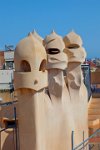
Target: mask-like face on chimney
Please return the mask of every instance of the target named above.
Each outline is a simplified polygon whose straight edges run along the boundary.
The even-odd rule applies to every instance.
[[[85,49],[82,47],[82,41],[80,37],[80,36],[73,32],[70,33],[66,36],[64,37],[65,47],[66,47],[64,51],[68,56],[68,62],[72,62],[83,63],[85,61],[86,55]]]
[[[45,49],[42,44],[43,43],[39,42],[36,38],[35,39],[31,33],[30,32],[29,36],[20,41],[20,42],[17,46],[15,52],[15,85],[15,89],[25,88],[32,89],[36,91],[37,91],[47,86],[47,79],[46,62],[47,58],[46,54]]]
[[[44,43],[46,50],[48,58],[48,62],[47,69],[52,69],[56,68],[54,69],[59,69],[64,70],[66,68],[67,62],[66,64],[67,60],[67,56],[63,53],[63,51],[65,47],[65,45],[61,36],[58,35],[53,31],[50,35],[46,36],[45,40],[44,38]]]

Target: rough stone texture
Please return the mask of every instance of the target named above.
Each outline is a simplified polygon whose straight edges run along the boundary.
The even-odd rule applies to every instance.
[[[45,38],[43,44],[40,36],[36,32],[30,33],[27,37],[20,41],[16,48],[15,53],[15,71],[14,75],[15,79],[15,88],[18,98],[18,105],[17,110],[18,114],[20,150],[71,150],[71,134],[73,130],[75,134],[74,146],[82,142],[83,136],[83,129],[85,132],[85,138],[89,137],[88,136],[88,132],[87,93],[86,89],[83,83],[83,78],[81,68],[81,64],[84,60],[86,56],[85,51],[82,46],[82,41],[80,37],[73,32],[64,37],[64,43],[62,37],[53,32]],[[6,140],[8,135],[4,135],[4,142],[6,145]],[[63,73],[66,69],[67,67],[66,77],[64,77]]]
[[[67,54],[68,58],[68,66],[67,71],[68,69],[67,76],[67,85],[69,90],[71,103],[72,107],[72,112],[75,125],[75,145],[78,145],[82,140],[83,132],[82,134],[83,130],[85,134],[85,140],[88,136],[88,100],[87,91],[85,86],[83,82],[83,77],[81,67],[81,63],[83,63],[85,61],[86,53],[82,46],[82,41],[80,37],[76,33],[72,32],[67,35],[69,36],[65,36],[64,39],[64,40],[66,47],[64,51]]]
[[[48,71],[48,93],[49,93],[52,104],[53,114],[53,120],[51,120],[52,124],[49,123],[49,125],[51,129],[51,131],[49,135],[49,137],[50,135],[52,140],[49,140],[48,143],[49,146],[46,148],[49,150],[50,148],[53,150],[64,150],[68,149],[71,150],[71,133],[74,128],[74,125],[72,113],[69,93],[67,88],[65,82],[63,74],[63,69],[64,71],[67,67],[67,57],[62,50],[63,50],[64,46],[63,39],[54,32],[45,38],[45,41],[48,61],[47,67]],[[49,141],[51,141],[51,144],[49,144]],[[58,51],[55,50],[59,49],[58,50]],[[52,125],[53,123],[54,125],[54,126]],[[60,46],[58,45],[61,44]],[[57,40],[57,44],[56,42]]]
[[[26,149],[33,150],[45,150],[46,136],[45,134],[46,130],[45,128],[46,124],[46,104],[48,107],[48,105],[45,99],[46,99],[45,92],[44,88],[48,86],[47,81],[46,60],[46,53],[44,48],[40,41],[35,38],[32,34],[28,34],[30,35],[24,39],[20,42],[16,48],[15,55],[15,69],[16,67],[15,76],[15,88],[17,92],[18,98],[18,108],[19,128],[19,129],[20,150],[28,150]]]

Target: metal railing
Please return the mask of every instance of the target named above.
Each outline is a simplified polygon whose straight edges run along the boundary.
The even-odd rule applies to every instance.
[[[88,146],[89,142],[89,140],[93,138],[93,137],[97,135],[97,133],[100,133],[100,129],[99,129],[95,131],[91,136],[84,140],[84,135],[83,137],[83,141],[78,145],[74,147],[74,131],[72,131],[72,137],[71,135],[72,140],[71,138],[72,144],[72,150],[84,150],[85,147]]]

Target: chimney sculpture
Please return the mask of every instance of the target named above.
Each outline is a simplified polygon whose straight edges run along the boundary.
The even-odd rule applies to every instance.
[[[34,37],[35,38],[43,44],[43,38],[34,30],[33,30],[32,34]]]
[[[46,62],[47,56],[45,50],[43,46],[39,40],[38,40],[30,33],[27,37],[20,41],[20,42],[17,46],[15,52],[15,71],[14,75],[15,81],[15,89],[17,93],[18,97],[18,114],[19,130],[19,134],[20,150],[46,150],[45,147],[44,141],[45,119],[45,93],[44,88],[47,87],[47,71],[45,70],[46,66]]]
[[[71,101],[73,116],[75,124],[75,131],[74,133],[75,145],[78,145],[81,141],[82,143],[83,137],[83,131],[85,140],[88,136],[88,107],[88,97],[86,88],[83,81],[83,77],[81,68],[81,64],[85,61],[86,54],[85,50],[82,46],[82,41],[80,37],[80,36],[73,32],[72,32],[70,33],[64,37],[65,46],[66,46],[65,50],[64,50],[68,57],[68,70],[66,79],[67,81],[67,85],[68,87],[71,100],[69,101]]]
[[[49,120],[47,123],[48,131],[47,140],[48,138],[46,150],[71,150],[71,133],[73,129],[74,131],[74,125],[71,107],[70,106],[70,97],[64,79],[63,71],[67,68],[67,57],[65,53],[63,51],[65,47],[62,37],[61,37],[58,35],[53,31],[51,34],[46,37],[44,41],[46,50],[47,52],[47,57],[48,61],[47,65],[48,75],[48,94],[50,98],[51,102],[51,109],[49,106],[48,119]]]
[[[31,33],[18,44],[15,51],[15,71],[14,75],[15,81],[15,89],[17,93],[18,97],[18,112],[19,132],[20,150],[71,150],[71,134],[73,130],[75,134],[74,146],[82,142],[83,138],[83,130],[85,134],[85,138],[88,137],[87,98],[87,92],[83,82],[83,78],[81,68],[81,64],[84,60],[86,56],[85,50],[83,49],[82,44],[81,38],[73,32],[64,37],[64,43],[62,37],[57,35],[54,31],[44,39],[44,44],[45,48],[44,49],[42,40],[36,32]],[[66,68],[68,68],[66,79],[68,84],[66,85],[63,73]],[[48,70],[48,75],[46,70],[46,69]],[[46,58],[47,60],[47,66],[46,63]],[[63,52],[65,48],[65,53]]]

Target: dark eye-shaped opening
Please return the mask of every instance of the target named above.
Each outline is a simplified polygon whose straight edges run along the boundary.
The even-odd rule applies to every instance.
[[[80,47],[78,44],[71,44],[67,47],[70,49],[76,49]]]
[[[45,72],[46,68],[46,60],[45,59],[41,62],[40,66],[39,71],[41,71]]]
[[[60,53],[60,50],[55,48],[51,48],[47,50],[48,55],[49,54],[53,54],[52,55]]]
[[[31,72],[31,68],[29,62],[25,60],[23,60],[22,62],[21,60],[21,64],[20,67],[22,72]]]
[[[15,128],[16,125],[15,120],[6,120],[4,123],[6,128]]]

